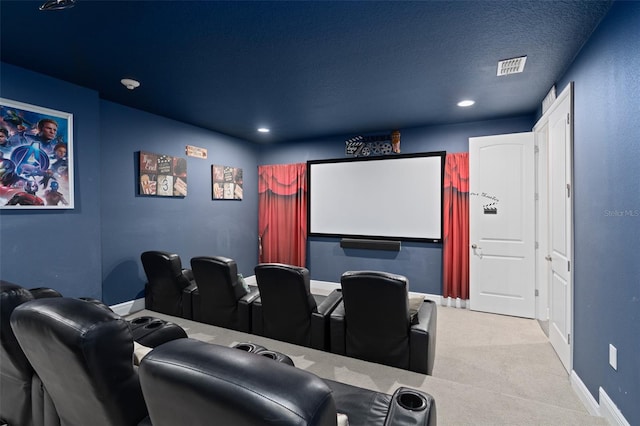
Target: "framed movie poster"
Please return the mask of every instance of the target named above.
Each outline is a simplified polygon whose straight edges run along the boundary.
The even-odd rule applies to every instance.
[[[73,114],[0,98],[0,209],[74,209],[73,146]]]
[[[212,199],[237,200],[242,200],[243,196],[243,173],[242,168],[218,165],[212,165]]]
[[[185,197],[187,194],[187,164],[185,158],[175,157],[167,155],[144,152],[139,152],[139,190],[140,195],[160,196],[171,197]]]

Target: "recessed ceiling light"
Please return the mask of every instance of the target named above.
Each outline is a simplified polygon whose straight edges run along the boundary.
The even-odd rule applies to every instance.
[[[270,129],[269,128],[261,127],[257,129],[258,132],[263,133],[269,133],[270,131]]]
[[[471,100],[465,100],[458,102],[457,106],[458,105],[460,107],[467,107],[471,106],[475,104],[475,101]]]

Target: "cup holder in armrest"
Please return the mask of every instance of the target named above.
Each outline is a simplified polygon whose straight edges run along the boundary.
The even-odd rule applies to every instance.
[[[166,323],[165,321],[159,320],[155,320],[144,326],[147,329],[156,329],[161,327],[165,325]]]
[[[270,350],[263,350],[256,353],[259,355],[266,357],[275,361],[281,363],[287,364],[291,366],[295,366],[293,360],[289,357],[286,355],[282,353]]]
[[[247,342],[243,342],[237,344],[232,347],[238,349],[251,353],[256,353],[260,351],[267,349],[262,346],[253,343]]]
[[[141,316],[143,317],[138,317],[131,320],[130,321],[131,324],[134,325],[138,326],[146,324],[152,321],[155,318],[148,316]]]
[[[411,411],[420,411],[424,410],[427,406],[427,401],[424,396],[412,391],[408,390],[402,390],[396,394],[396,399],[399,405],[404,408]]]

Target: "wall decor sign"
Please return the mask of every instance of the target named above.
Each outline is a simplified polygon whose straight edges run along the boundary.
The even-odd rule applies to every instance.
[[[139,194],[142,195],[171,197],[185,197],[187,194],[187,163],[185,158],[140,151],[139,156]]]
[[[73,150],[73,114],[1,98],[0,99],[0,209],[74,209]]]
[[[219,165],[212,165],[212,199],[231,200],[242,200],[243,196],[243,172],[241,168]]]
[[[208,154],[208,153],[207,149],[189,145],[185,146],[185,151],[188,157],[189,156],[194,157],[202,159],[206,159]]]

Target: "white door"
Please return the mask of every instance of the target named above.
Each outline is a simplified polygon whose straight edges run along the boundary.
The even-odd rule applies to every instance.
[[[551,263],[549,282],[549,339],[567,371],[571,372],[571,346],[570,342],[572,326],[572,276],[571,272],[572,242],[572,189],[571,185],[572,169],[572,134],[571,119],[572,86],[571,85],[561,93],[550,109],[548,150],[549,160],[549,244],[550,252],[547,259]]]
[[[487,312],[531,318],[535,317],[535,224],[534,133],[519,133],[473,138],[469,138],[470,197],[470,309]]]

